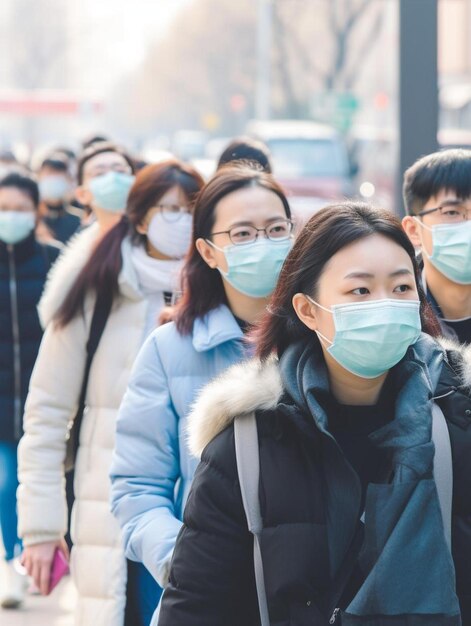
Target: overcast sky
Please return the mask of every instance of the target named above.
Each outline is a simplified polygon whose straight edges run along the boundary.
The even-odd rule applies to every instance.
[[[69,21],[74,40],[71,53],[71,60],[76,73],[77,87],[88,88],[104,93],[123,75],[136,68],[144,58],[151,43],[161,36],[171,26],[172,18],[190,2],[199,0],[79,0],[61,0],[70,3]]]

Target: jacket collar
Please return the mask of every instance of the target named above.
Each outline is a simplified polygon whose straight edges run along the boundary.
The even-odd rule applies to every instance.
[[[194,406],[189,418],[188,434],[190,450],[194,456],[200,457],[203,449],[218,433],[231,424],[238,415],[259,410],[272,410],[276,408],[286,390],[286,383],[282,375],[279,361],[273,357],[264,362],[254,359],[233,366],[203,389]],[[426,382],[436,397],[453,391],[456,386],[471,387],[471,347],[462,346],[440,337],[440,346],[429,337],[423,334],[417,345],[410,348],[405,358],[417,363],[417,367],[422,367]],[[453,375],[441,383],[443,364],[446,360],[446,353],[449,349],[456,355],[453,366]],[[324,424],[318,423],[319,430],[324,430]],[[423,362],[425,358],[428,365],[424,367]]]
[[[241,329],[229,308],[225,305],[222,305],[208,312],[204,317],[196,319],[193,326],[193,334],[192,341],[194,349],[198,352],[206,352],[226,342],[243,338],[243,333]]]
[[[28,258],[34,254],[36,241],[34,232],[33,230],[26,238],[14,245],[12,247],[15,261],[22,261]],[[8,256],[8,246],[4,242],[0,242],[0,260],[5,261]]]

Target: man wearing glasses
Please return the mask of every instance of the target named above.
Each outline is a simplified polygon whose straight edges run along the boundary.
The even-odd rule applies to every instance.
[[[408,214],[403,220],[403,226],[413,245],[422,252],[422,283],[428,299],[441,323],[443,335],[457,339],[462,343],[471,344],[471,150],[450,149],[425,156],[412,165],[405,173],[403,190],[405,206]]]

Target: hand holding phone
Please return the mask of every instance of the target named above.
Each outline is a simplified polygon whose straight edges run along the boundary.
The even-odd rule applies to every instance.
[[[50,581],[48,594],[50,594],[64,576],[69,573],[69,565],[67,560],[64,554],[60,548],[56,548],[51,566]]]

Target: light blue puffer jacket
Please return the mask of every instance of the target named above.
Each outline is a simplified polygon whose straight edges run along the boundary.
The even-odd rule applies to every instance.
[[[162,587],[167,583],[171,557],[180,527],[184,507],[198,460],[190,456],[186,442],[187,415],[199,391],[211,380],[233,364],[247,356],[247,348],[243,342],[243,334],[235,318],[226,306],[221,306],[195,321],[192,334],[183,336],[178,332],[174,323],[167,324],[154,331],[144,344],[135,363],[128,388],[119,411],[117,425],[116,446],[111,470],[112,490],[112,509],[123,530],[126,554],[129,559],[143,562]]]

